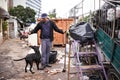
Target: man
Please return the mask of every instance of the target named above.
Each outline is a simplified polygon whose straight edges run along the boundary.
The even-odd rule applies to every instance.
[[[41,47],[42,55],[41,62],[41,66],[40,70],[42,70],[46,67],[51,67],[49,64],[49,58],[50,50],[52,45],[53,37],[53,30],[55,30],[55,31],[60,33],[63,34],[64,34],[64,32],[56,26],[56,24],[52,21],[48,19],[48,15],[45,13],[44,12],[41,16],[41,20],[34,29],[31,33],[37,33],[38,30],[41,30],[40,39],[41,37]]]

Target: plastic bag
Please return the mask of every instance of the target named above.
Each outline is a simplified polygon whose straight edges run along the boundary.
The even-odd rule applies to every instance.
[[[92,29],[90,24],[86,22],[81,22],[77,24],[70,27],[69,31],[70,33],[70,35],[73,39],[78,40],[82,43],[87,42],[89,40],[90,40],[94,38],[94,31]]]

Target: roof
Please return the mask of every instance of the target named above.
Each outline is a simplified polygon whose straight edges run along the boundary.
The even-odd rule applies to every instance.
[[[9,19],[10,16],[8,12],[2,8],[0,6],[0,18],[7,19]]]

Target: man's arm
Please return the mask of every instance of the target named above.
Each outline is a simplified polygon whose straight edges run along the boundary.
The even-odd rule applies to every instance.
[[[41,30],[41,26],[39,22],[36,27],[31,31],[31,34],[36,33],[37,33],[40,28]]]
[[[64,34],[63,30],[58,28],[56,24],[55,23],[51,21],[53,27],[55,31],[60,33]]]

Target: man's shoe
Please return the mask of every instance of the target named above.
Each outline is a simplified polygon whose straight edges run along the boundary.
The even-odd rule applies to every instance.
[[[44,70],[45,68],[45,66],[43,66],[38,70]]]
[[[47,65],[45,66],[47,67],[51,67],[53,66]]]

